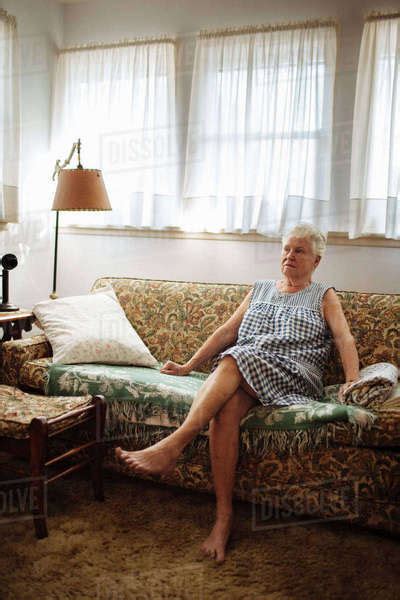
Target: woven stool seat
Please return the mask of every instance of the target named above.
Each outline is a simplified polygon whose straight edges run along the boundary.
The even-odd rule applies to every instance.
[[[14,387],[5,385],[0,385],[0,436],[20,439],[29,437],[29,427],[33,418],[38,417],[45,417],[49,423],[48,435],[51,436],[61,429],[65,429],[68,424],[68,419],[73,423],[77,423],[77,416],[72,416],[68,417],[68,413],[74,410],[90,405],[92,401],[91,395],[76,397],[55,397],[31,394]],[[51,420],[60,417],[66,413],[66,419],[59,419],[53,424]]]

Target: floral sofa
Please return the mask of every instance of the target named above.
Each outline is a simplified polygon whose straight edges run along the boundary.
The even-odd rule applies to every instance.
[[[261,419],[256,407],[241,423],[240,451],[234,497],[253,502],[253,527],[263,528],[271,526],[275,517],[307,516],[313,520],[343,520],[396,535],[400,534],[400,395],[398,386],[389,398],[374,409],[376,418],[372,428],[361,430],[348,420],[323,420],[313,427],[292,426],[286,429],[279,409],[267,411]],[[134,449],[140,449],[168,434],[185,418],[195,393],[212,365],[206,364],[201,373],[179,378],[161,374],[156,370],[132,367],[103,367],[99,365],[61,366],[54,381],[50,346],[43,334],[20,340],[3,343],[2,376],[3,383],[44,394],[79,395],[96,392],[104,394],[109,404],[106,433],[109,448],[107,465],[123,472],[125,468],[115,463],[112,448],[118,444]],[[160,364],[169,359],[181,363],[187,360],[210,334],[231,315],[250,289],[250,285],[176,282],[121,278],[101,278],[94,283],[93,290],[112,285],[129,320]],[[362,367],[382,361],[400,365],[400,295],[338,291],[339,296],[356,341]],[[208,436],[205,428],[186,449],[174,472],[163,480],[167,483],[208,492],[213,491],[208,445]],[[327,400],[337,402],[338,383],[344,380],[337,354],[334,348],[324,379]],[[269,426],[260,426],[260,420]]]

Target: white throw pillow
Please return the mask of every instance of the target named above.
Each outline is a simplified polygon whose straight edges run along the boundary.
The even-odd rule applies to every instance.
[[[126,364],[139,366],[156,367],[158,363],[134,329],[127,318],[112,288],[87,295],[68,297],[40,302],[34,306],[33,311],[52,347],[54,363],[71,364],[81,363]]]

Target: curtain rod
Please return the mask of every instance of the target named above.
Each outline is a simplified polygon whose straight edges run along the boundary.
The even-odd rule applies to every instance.
[[[307,29],[325,27],[333,27],[338,28],[338,22],[330,17],[329,19],[317,19],[305,21],[272,24],[256,25],[251,25],[240,27],[235,27],[211,30],[201,30],[198,37],[203,39],[217,37],[231,36],[236,35],[258,33],[279,31],[301,29]]]
[[[386,13],[377,11],[374,11],[370,13],[365,17],[365,21],[368,22],[381,20],[390,19],[400,18],[400,12],[393,12],[395,13],[390,12]]]
[[[16,27],[16,17],[12,15],[9,14],[5,9],[1,8],[0,9],[0,20],[2,20],[8,23],[14,27]]]
[[[86,51],[100,49],[110,49],[114,48],[161,43],[170,43],[175,44],[177,39],[164,35],[166,36],[136,38],[134,39],[126,39],[119,41],[107,43],[97,43],[91,42],[84,44],[63,48],[58,50],[59,54],[82,51]]]

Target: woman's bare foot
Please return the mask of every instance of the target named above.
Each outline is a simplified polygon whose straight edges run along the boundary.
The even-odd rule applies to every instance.
[[[118,447],[115,450],[115,457],[131,470],[137,473],[165,475],[171,472],[174,468],[180,451],[163,440],[141,451],[125,451]]]
[[[201,549],[205,555],[215,559],[217,563],[222,563],[225,559],[225,551],[231,531],[233,518],[232,512],[227,514],[218,516],[214,525],[209,535],[203,543]]]

